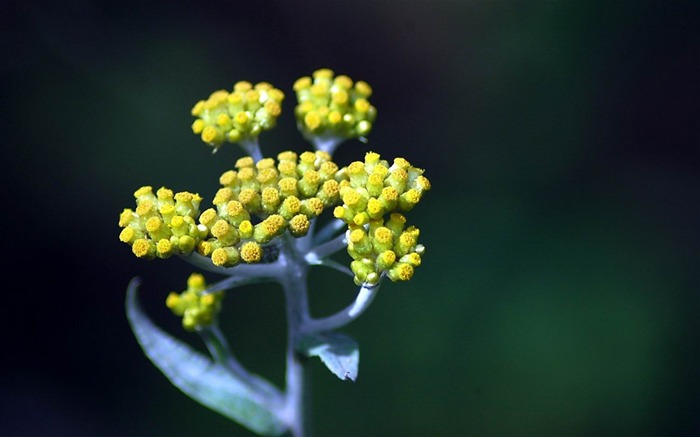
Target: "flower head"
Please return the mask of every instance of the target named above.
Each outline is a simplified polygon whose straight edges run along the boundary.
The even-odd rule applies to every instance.
[[[278,154],[277,161],[271,158],[260,159],[256,162],[250,157],[241,158],[235,163],[235,168],[224,172],[219,179],[222,186],[216,194],[213,201],[214,207],[206,210],[200,215],[200,224],[207,229],[207,236],[199,243],[198,252],[211,258],[213,263],[220,266],[230,267],[242,262],[251,263],[263,260],[264,246],[287,231],[294,237],[302,237],[310,230],[310,222],[322,212],[324,208],[337,205],[340,198],[336,175],[339,167],[331,161],[328,153],[320,151],[297,154],[289,150]]]
[[[161,188],[154,194],[151,186],[143,186],[135,192],[136,206],[135,210],[128,208],[124,209],[119,218],[119,225],[122,229],[119,237],[121,241],[130,245],[134,254],[140,258],[167,258],[175,254],[187,254],[192,252],[198,243],[206,234],[206,229],[197,225],[195,219],[199,214],[199,205],[202,199],[199,195],[187,192],[174,193],[165,187]]]
[[[366,226],[349,225],[348,236],[348,252],[353,259],[351,267],[356,285],[367,284],[373,285],[379,282],[382,276],[386,276],[393,281],[403,281],[411,279],[415,268],[421,264],[421,258],[425,250],[424,246],[418,243],[419,229],[413,226],[405,227],[406,219],[401,213],[393,213],[386,219],[370,220]]]
[[[418,243],[419,229],[413,226],[405,227],[406,217],[402,214],[412,209],[421,199],[424,192],[430,189],[430,182],[423,174],[423,170],[412,166],[408,161],[402,158],[396,158],[391,165],[376,153],[368,152],[363,161],[357,161],[340,170],[337,176],[342,205],[336,206],[333,212],[335,217],[346,222],[348,226],[348,252],[353,259],[351,266],[356,284],[375,284],[384,276],[388,276],[392,281],[407,280],[413,276],[414,269],[420,265],[424,247]]]
[[[332,70],[325,68],[314,71],[311,77],[307,76],[300,78],[295,82],[294,87],[298,102],[295,111],[298,128],[304,137],[311,141],[317,149],[331,152],[342,140],[365,137],[371,130],[376,117],[376,108],[369,103],[369,98],[372,93],[371,87],[365,82],[361,81],[355,82],[347,76],[343,75],[335,76]]]
[[[344,221],[350,225],[362,226],[366,224],[371,220],[377,220],[395,211],[407,212],[413,208],[421,199],[424,192],[430,189],[430,182],[423,174],[423,170],[412,166],[404,158],[396,158],[391,166],[387,161],[380,159],[380,155],[373,152],[366,153],[364,162],[358,161],[352,163],[339,171],[339,194],[342,200],[342,206],[336,207],[334,211],[335,217]]]
[[[215,323],[217,317],[221,310],[221,303],[225,293],[221,291],[213,293],[203,294],[206,288],[206,283],[202,274],[192,273],[187,280],[187,289],[180,293],[170,292],[166,300],[166,306],[176,315],[182,317],[182,323],[184,328],[189,331],[197,330]]]
[[[271,129],[276,125],[276,121],[281,112],[281,105],[284,98],[283,92],[266,82],[260,82],[253,86],[249,81],[239,81],[234,86],[232,91],[220,90],[213,92],[208,99],[198,101],[192,109],[191,113],[196,119],[192,125],[193,133],[200,135],[201,139],[216,150],[225,142],[244,144],[251,141],[255,141],[262,131]]]

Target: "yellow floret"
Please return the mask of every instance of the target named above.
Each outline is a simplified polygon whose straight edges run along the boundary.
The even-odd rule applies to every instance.
[[[152,194],[152,187],[150,186],[143,186],[134,192],[134,197],[138,198],[144,196],[148,196],[146,195]]]
[[[234,117],[234,122],[239,125],[245,125],[250,119],[249,115],[245,112],[243,111],[239,111]]]
[[[207,307],[212,306],[216,301],[216,296],[213,294],[207,294],[201,297],[201,304]]]
[[[349,238],[350,242],[354,243],[358,243],[363,240],[362,239],[366,237],[366,235],[363,229],[359,228],[360,229],[354,229],[350,234]]]
[[[214,250],[211,255],[212,263],[217,266],[227,266],[232,263],[229,257],[228,252],[223,248],[219,248]]]
[[[249,90],[253,87],[251,83],[248,81],[239,81],[234,84],[233,90],[237,92],[244,92]]]
[[[202,213],[199,218],[200,223],[204,224],[207,228],[210,228],[215,222],[218,218],[216,211],[212,208],[209,208]]]
[[[119,220],[119,227],[126,227],[130,223],[134,216],[134,214],[133,210],[132,210],[128,208],[124,209],[120,215]]]
[[[211,227],[211,233],[214,237],[218,238],[222,238],[231,232],[231,227],[229,223],[225,220],[219,220]]]
[[[298,214],[292,218],[289,222],[289,228],[292,235],[296,237],[304,236],[308,233],[310,226],[310,221],[306,216],[302,214]]]
[[[372,94],[372,89],[366,82],[362,81],[358,81],[355,85],[355,91],[361,95],[365,97],[370,97]]]
[[[158,231],[163,223],[161,219],[158,217],[151,217],[146,223],[146,230],[151,233],[154,233]]]
[[[164,204],[160,206],[158,210],[164,217],[165,218],[174,214],[175,212],[175,205],[171,204]]]
[[[254,162],[253,158],[249,156],[239,158],[236,162],[235,165],[236,168],[241,169],[247,167],[252,167],[254,166]]]
[[[316,197],[312,197],[302,202],[302,213],[312,218],[320,215],[323,210],[324,205],[322,201]]]
[[[259,262],[262,258],[263,251],[260,245],[255,242],[249,241],[241,246],[240,251],[241,259],[248,263],[254,263]]]
[[[157,190],[156,195],[159,200],[162,200],[173,199],[174,193],[173,195],[173,191],[165,187],[162,187]]]
[[[248,220],[245,220],[240,223],[238,230],[241,238],[248,238],[252,237],[253,231],[253,227],[252,223]]]
[[[176,309],[180,304],[181,300],[180,296],[176,293],[174,292],[170,292],[166,299],[166,306],[170,309],[174,311],[176,310]],[[182,314],[177,314],[180,315]]]
[[[332,110],[328,115],[328,120],[329,124],[334,125],[338,125],[342,120],[342,113],[336,110]]]
[[[297,179],[290,177],[286,177],[279,180],[278,186],[282,195],[286,197],[291,196],[298,194],[297,187],[298,182]]]
[[[137,257],[141,258],[152,257],[153,253],[153,249],[150,242],[145,239],[138,239],[134,241],[132,247],[132,251]]]
[[[350,78],[346,75],[340,75],[336,77],[335,77],[333,83],[334,81],[334,84],[341,88],[345,89],[349,89],[353,86],[353,82],[351,78]]]
[[[332,78],[334,74],[333,70],[332,70],[328,68],[322,68],[315,70],[312,74],[315,79],[328,79]]]
[[[398,263],[393,267],[389,270],[388,274],[389,278],[393,281],[397,281],[399,280],[403,281],[410,280],[414,273],[414,269],[410,264],[404,263]]]
[[[203,275],[198,273],[192,273],[187,280],[187,285],[188,289],[198,290],[199,291],[204,290],[206,285],[205,279]]]
[[[231,122],[231,118],[228,114],[224,113],[222,113],[217,116],[216,120],[216,124],[219,126],[223,128],[230,127]]]
[[[384,206],[380,201],[375,198],[370,198],[367,204],[367,212],[370,218],[375,219],[381,218],[384,213]]]
[[[148,200],[144,200],[137,206],[136,210],[136,214],[140,216],[144,216],[154,211],[154,206],[152,202]]]
[[[119,237],[120,241],[124,242],[125,243],[131,243],[136,239],[137,235],[137,234],[134,228],[130,227],[125,227],[120,233]]]
[[[237,177],[237,172],[233,170],[229,170],[225,172],[220,176],[219,181],[221,185],[226,186],[234,185],[236,181]]]
[[[319,128],[321,124],[321,118],[317,111],[309,111],[304,117],[304,122],[306,126],[309,130],[315,130]]]
[[[195,104],[191,110],[191,115],[194,116],[199,116],[203,111],[205,106],[205,102],[204,100],[200,100]]]
[[[293,91],[297,92],[301,90],[306,89],[310,87],[312,83],[312,81],[311,77],[306,76],[300,78],[296,80],[293,86]]]
[[[391,230],[385,227],[379,227],[375,230],[374,235],[375,241],[383,245],[387,244],[391,244],[393,239],[393,234]]]
[[[162,258],[166,258],[170,256],[174,253],[174,248],[171,242],[167,239],[161,239],[156,243],[156,247],[157,255]]]
[[[223,142],[224,137],[223,132],[215,127],[210,125],[205,127],[201,133],[201,138],[205,143],[217,145]]]
[[[234,197],[234,192],[229,188],[225,187],[218,190],[212,202],[213,204],[218,205],[224,204],[230,200]]]

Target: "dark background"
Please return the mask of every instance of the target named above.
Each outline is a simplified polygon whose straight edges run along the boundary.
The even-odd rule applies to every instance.
[[[126,323],[123,306],[126,284],[136,274],[143,278],[141,297],[146,310],[162,327],[199,347],[196,336],[184,332],[162,304],[169,290],[181,290],[192,268],[180,260],[141,262],[118,239],[117,214],[133,204],[132,192],[143,184],[195,191],[211,201],[221,175],[242,153],[230,145],[214,155],[190,132],[190,107],[198,100],[239,80],[269,81],[288,94],[279,127],[261,137],[266,154],[307,148],[294,126],[292,82],[322,66],[371,83],[379,115],[368,145],[349,141],[335,156],[344,165],[374,149],[389,159],[401,155],[425,170],[434,188],[411,215],[427,248],[426,260],[410,283],[385,285],[373,307],[346,330],[360,342],[362,357],[358,382],[340,382],[318,362],[311,362],[313,428],[318,435],[689,435],[698,431],[698,310],[700,306],[700,134],[700,16],[696,2],[547,1],[281,2],[4,2],[0,11],[2,184],[3,354],[0,378],[0,435],[135,436],[248,435],[245,430],[183,396],[145,359]],[[281,384],[284,336],[282,296],[276,287],[252,286],[228,294],[222,323],[244,365]],[[312,310],[319,315],[343,307],[355,296],[351,281],[329,271],[313,271]]]

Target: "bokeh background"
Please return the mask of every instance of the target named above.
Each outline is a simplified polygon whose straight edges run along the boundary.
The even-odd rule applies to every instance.
[[[2,181],[3,355],[0,376],[0,435],[200,436],[251,434],[180,394],[141,353],[122,311],[126,284],[136,274],[142,278],[141,299],[146,310],[163,328],[200,347],[162,304],[168,291],[181,289],[192,268],[180,260],[140,262],[118,238],[118,212],[133,205],[132,191],[144,184],[197,192],[210,201],[222,174],[241,153],[227,146],[214,156],[190,131],[190,106],[217,88],[230,88],[236,80],[269,81],[288,93],[279,127],[261,137],[267,154],[307,147],[294,128],[292,82],[322,66],[371,83],[379,115],[368,144],[349,142],[336,153],[336,162],[348,163],[375,149],[388,158],[402,155],[425,170],[434,188],[411,215],[429,252],[410,283],[386,284],[368,313],[346,329],[361,345],[360,379],[354,384],[339,381],[318,362],[310,363],[314,432],[319,435],[415,436],[480,435],[499,436],[690,435],[698,431],[700,267],[700,15],[697,1],[380,1],[134,2],[77,0],[61,2],[9,1],[0,8]],[[282,296],[276,287],[250,286],[227,296],[223,324],[239,357],[250,368],[281,384],[284,336]],[[318,315],[344,307],[354,296],[355,286],[332,271],[313,270],[312,309]]]

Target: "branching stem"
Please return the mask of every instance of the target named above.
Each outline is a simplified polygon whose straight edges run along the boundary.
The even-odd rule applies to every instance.
[[[357,297],[354,302],[344,309],[333,315],[319,319],[308,319],[303,328],[304,333],[315,333],[334,330],[346,325],[358,318],[370,305],[376,296],[380,285],[370,286],[364,285],[360,287]]]

